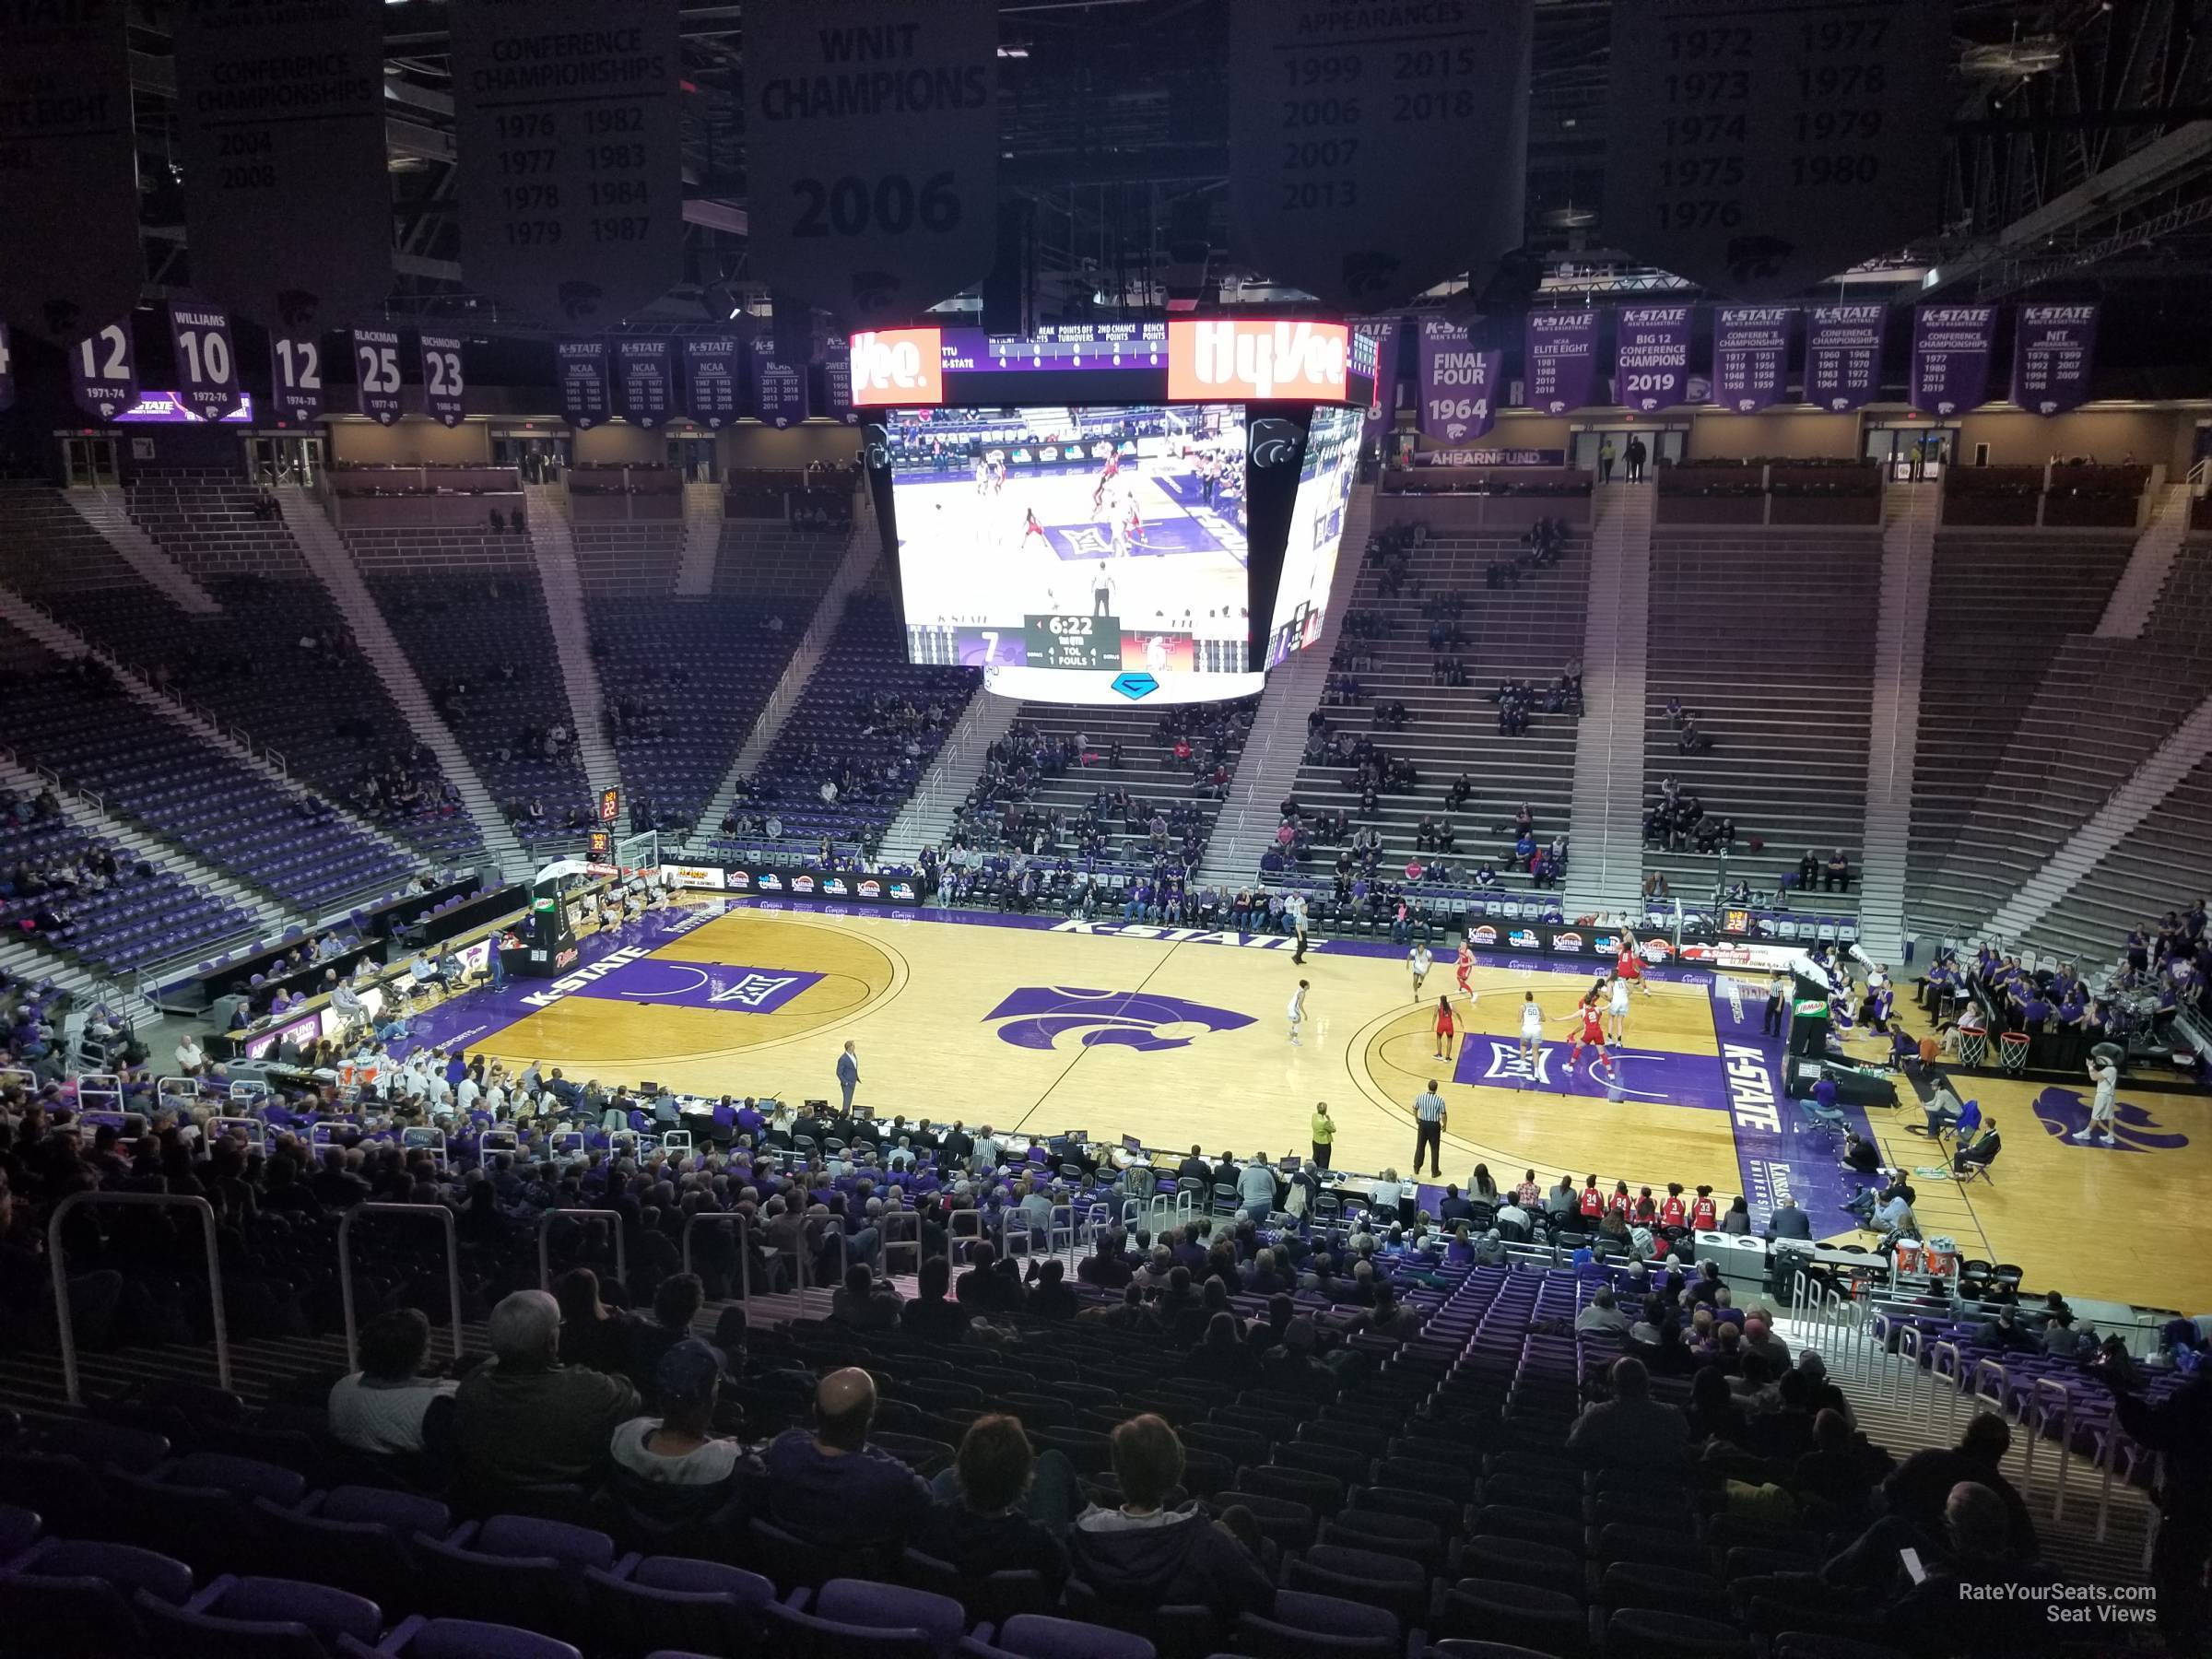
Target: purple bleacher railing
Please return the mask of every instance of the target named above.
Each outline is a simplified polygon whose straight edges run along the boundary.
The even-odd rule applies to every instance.
[[[417,1205],[371,1201],[355,1206],[341,1217],[336,1233],[344,1329],[348,1371],[359,1369],[357,1317],[354,1285],[350,1271],[349,1231],[358,1218],[370,1213],[436,1218],[441,1222],[445,1246],[453,1357],[457,1359],[465,1348],[456,1224],[453,1213],[442,1205]],[[213,1236],[210,1230],[210,1251],[213,1247]]]
[[[537,1250],[539,1271],[539,1289],[550,1292],[552,1280],[549,1250],[549,1230],[556,1219],[591,1217],[612,1219],[616,1259],[615,1278],[627,1287],[627,1252],[620,1213],[604,1209],[557,1209],[545,1212],[540,1218],[537,1229]],[[688,1271],[688,1253],[685,1270]]]
[[[63,1224],[69,1213],[81,1206],[100,1205],[188,1208],[199,1216],[204,1241],[219,1387],[231,1388],[231,1371],[215,1212],[206,1198],[192,1194],[92,1191],[71,1194],[55,1206],[48,1223],[48,1249],[53,1284],[57,1335],[62,1357],[65,1397],[73,1408],[83,1404],[66,1267]],[[351,1354],[350,1290],[348,1287],[348,1350]]]

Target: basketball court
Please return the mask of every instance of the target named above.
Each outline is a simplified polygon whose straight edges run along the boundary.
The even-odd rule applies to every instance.
[[[861,1102],[879,1112],[1036,1134],[1078,1129],[1108,1142],[1132,1134],[1152,1147],[1305,1155],[1311,1107],[1326,1099],[1337,1122],[1336,1169],[1410,1174],[1413,1099],[1433,1077],[1450,1107],[1443,1179],[1464,1182],[1478,1160],[1506,1187],[1526,1169],[1651,1186],[1710,1184],[1724,1201],[1742,1192],[1760,1220],[1782,1194],[1794,1195],[1823,1239],[1857,1236],[1842,1204],[1858,1183],[1837,1166],[1840,1140],[1781,1097],[1782,1043],[1760,1033],[1765,982],[1682,967],[1653,969],[1633,998],[1620,1053],[1571,1061],[1569,1018],[1599,966],[1518,959],[1512,947],[1477,953],[1473,1006],[1456,993],[1450,952],[1441,952],[1417,1003],[1403,951],[1386,942],[1327,940],[1294,968],[1287,938],[959,912],[898,913],[700,897],[584,940],[582,963],[569,977],[465,994],[417,1020],[417,1039],[612,1084],[649,1081],[687,1093],[835,1099],[834,1061],[844,1040],[858,1043]],[[2083,1147],[2065,1137],[2087,1119],[2079,1091],[2021,1082],[1959,1079],[2004,1125],[2006,1150],[1990,1181],[1960,1188],[1944,1175],[1915,1104],[1864,1115],[1888,1162],[1912,1170],[1924,1231],[1954,1238],[1962,1254],[2020,1264],[2031,1280],[2081,1296],[2190,1310],[2212,1305],[2212,1265],[2098,1218],[2182,1215],[2212,1182],[2205,1150],[2179,1128],[2197,1104],[2179,1094],[2124,1099],[2119,1148]],[[1534,1073],[1519,1057],[1519,1010],[1532,991],[1548,1021]],[[1449,989],[1460,1026],[1450,1062],[1435,1060],[1434,1003]],[[1299,977],[1312,982],[1300,1045],[1290,1045],[1285,1006]]]

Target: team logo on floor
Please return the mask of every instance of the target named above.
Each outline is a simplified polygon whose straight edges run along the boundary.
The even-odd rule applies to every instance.
[[[2188,1145],[2188,1136],[2163,1129],[2147,1109],[2131,1101],[2116,1101],[2113,1136],[2117,1146],[2107,1149],[2100,1141],[2084,1144],[2090,1149],[2146,1152],[2179,1149]],[[2047,1133],[2065,1140],[2088,1128],[2089,1105],[2079,1092],[2069,1088],[2045,1088],[2032,1102],[2038,1119]]]
[[[1255,1023],[1251,1016],[1165,994],[1064,987],[1022,987],[1008,994],[983,1019],[1007,1021],[997,1029],[1002,1041],[1040,1051],[1058,1048],[1063,1036],[1073,1033],[1081,1047],[1117,1043],[1146,1053],[1178,1048],[1209,1033],[1240,1029]]]
[[[823,973],[777,968],[700,962],[639,954],[629,947],[613,952],[579,973],[554,982],[552,994],[656,1006],[677,1006],[749,1014],[774,1013],[824,977]]]

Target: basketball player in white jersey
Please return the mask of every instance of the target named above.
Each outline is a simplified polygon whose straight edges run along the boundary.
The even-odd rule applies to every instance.
[[[1629,982],[1617,974],[1611,976],[1607,1018],[1607,1035],[1613,1043],[1619,1044],[1625,1041],[1625,1021],[1629,1009]]]
[[[1418,944],[1410,950],[1407,960],[1413,985],[1413,997],[1416,1002],[1422,1001],[1424,982],[1433,964],[1432,953],[1425,944]]]
[[[1305,1006],[1310,982],[1300,979],[1288,1001],[1287,1010],[1290,1046],[1300,1046],[1300,1030],[1306,1018]]]
[[[1520,1014],[1519,1037],[1520,1056],[1533,1075],[1540,1054],[1544,1017],[1532,991],[1525,993]]]

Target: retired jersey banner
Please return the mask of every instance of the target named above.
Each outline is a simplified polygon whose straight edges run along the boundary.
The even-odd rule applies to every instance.
[[[743,340],[736,335],[684,338],[685,410],[693,421],[716,430],[735,421],[744,411]]]
[[[449,7],[457,135],[463,262],[471,279],[506,304],[542,321],[575,325],[611,324],[658,299],[680,276],[683,224],[678,0],[471,0]]]
[[[135,141],[124,0],[74,0],[68,5],[15,5],[0,7],[0,317],[72,349],[86,335],[133,312],[146,266],[139,244]]]
[[[138,382],[132,329],[127,315],[124,321],[106,325],[72,344],[68,351],[72,399],[81,410],[99,420],[111,420],[132,406],[137,400]]]
[[[273,419],[279,426],[313,424],[321,418],[325,406],[322,337],[318,335],[290,335],[272,333],[270,346]]]
[[[228,315],[221,309],[177,300],[167,307],[174,356],[178,401],[184,410],[201,420],[218,421],[243,404],[243,393]]]
[[[1611,92],[1603,229],[1607,242],[1734,300],[1769,300],[1807,289],[1869,258],[1894,252],[1940,223],[1951,60],[1949,0],[1639,0],[1612,6]]]
[[[402,412],[401,390],[400,343],[398,333],[390,330],[354,328],[350,335],[359,413],[387,426],[398,421]]]
[[[1879,391],[1888,307],[1879,303],[1812,306],[1808,313],[1803,400],[1834,413],[1853,411],[1873,401]]]
[[[1368,335],[1373,340],[1376,357],[1373,389],[1362,424],[1362,442],[1371,441],[1379,432],[1387,431],[1394,423],[1398,387],[1400,319],[1393,317],[1356,323],[1355,333]]]
[[[987,0],[806,0],[752,7],[745,18],[745,128],[750,274],[754,280],[857,328],[912,319],[991,272],[997,249],[997,11]]]
[[[672,410],[672,340],[665,336],[619,339],[616,344],[616,372],[622,415],[635,425],[650,429],[665,423]]]
[[[561,407],[566,422],[578,430],[588,429],[606,420],[609,414],[608,388],[606,384],[605,342],[598,339],[556,341],[556,370]]]
[[[2088,399],[2100,309],[2096,303],[2058,304],[2023,303],[2017,313],[2010,400],[2025,410],[2046,417],[2071,411]]]
[[[457,427],[464,419],[466,384],[461,337],[457,335],[420,335],[420,356],[426,413],[448,428]]]
[[[1795,307],[1723,307],[1716,308],[1713,342],[1713,403],[1717,406],[1740,415],[1759,412],[1781,400],[1786,385],[1789,353],[1796,313]]]
[[[1488,432],[1495,422],[1502,353],[1476,347],[1465,328],[1439,320],[1426,319],[1420,323],[1418,418],[1420,433],[1442,442],[1460,443],[1477,439]]]
[[[753,409],[762,422],[782,429],[804,421],[808,416],[805,363],[781,347],[771,331],[756,335],[749,343],[753,385]]]
[[[274,329],[297,335],[382,311],[393,284],[391,191],[386,163],[382,0],[225,0],[171,7],[174,21],[178,134],[193,286]]]
[[[1910,401],[1914,409],[1930,416],[1950,416],[1977,406],[1985,400],[1997,308],[1994,306],[1932,304],[1916,310],[1911,369]]]
[[[1599,313],[1594,309],[1531,312],[1524,326],[1523,401],[1527,406],[1553,417],[1593,403],[1599,337]]]
[[[1683,404],[1688,398],[1689,359],[1696,308],[1687,305],[1624,306],[1618,311],[1614,397],[1617,404],[1646,413]]]
[[[1388,6],[1291,5],[1282,0],[1235,0],[1230,9],[1230,216],[1232,242],[1241,258],[1344,312],[1371,311],[1404,304],[1445,277],[1488,265],[1523,241],[1533,0],[1442,0],[1437,4]]]
[[[16,388],[14,364],[8,326],[5,321],[0,321],[0,413],[12,407],[16,400]]]

